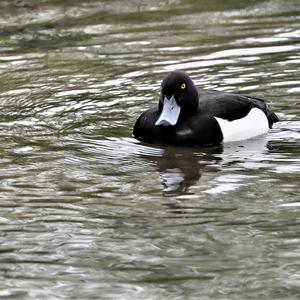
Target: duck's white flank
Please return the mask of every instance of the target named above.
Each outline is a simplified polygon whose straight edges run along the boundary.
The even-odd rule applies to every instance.
[[[225,120],[221,118],[215,117],[221,129],[223,136],[223,142],[232,142],[244,140],[252,138],[256,136],[264,134],[268,132],[269,126],[267,118],[263,111],[257,108],[254,108],[243,118],[232,121]]]

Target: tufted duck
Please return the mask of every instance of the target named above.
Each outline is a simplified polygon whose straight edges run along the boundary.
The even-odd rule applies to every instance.
[[[168,144],[182,146],[192,146],[215,145],[224,142],[231,142],[249,139],[259,135],[265,134],[272,127],[273,123],[278,121],[278,117],[268,108],[264,100],[252,96],[235,94],[211,90],[198,90],[189,76],[185,73],[181,71],[175,71],[168,74],[162,82],[161,87],[161,95],[158,104],[143,112],[136,122],[133,131],[134,137],[145,142]]]

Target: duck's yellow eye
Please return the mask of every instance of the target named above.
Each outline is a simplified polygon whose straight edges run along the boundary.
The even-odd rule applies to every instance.
[[[181,84],[181,88],[183,91],[186,87],[186,84],[184,83]]]

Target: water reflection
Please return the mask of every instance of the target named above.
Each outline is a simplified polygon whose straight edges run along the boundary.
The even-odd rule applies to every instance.
[[[163,186],[163,195],[168,196],[190,194],[194,194],[188,189],[194,185],[201,185],[201,177],[207,170],[217,172],[224,166],[237,163],[243,163],[245,168],[259,168],[265,165],[263,162],[266,158],[265,156],[272,147],[267,134],[254,139],[233,143],[226,144],[211,148],[194,148],[164,147],[160,155],[152,156],[148,154],[142,156],[156,165],[160,180]],[[215,193],[227,191],[235,189],[235,185],[229,183],[225,183],[220,180],[218,186],[206,192]]]
[[[169,147],[165,149],[162,157],[157,160],[157,168],[160,175],[160,179],[164,187],[164,191],[165,195],[170,194],[177,194],[188,193],[188,188],[193,185],[197,183],[201,176],[201,166],[199,162],[199,154],[189,149],[181,149],[179,150],[173,147]]]

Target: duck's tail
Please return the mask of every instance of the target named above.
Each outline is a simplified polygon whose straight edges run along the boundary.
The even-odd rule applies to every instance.
[[[280,120],[276,114],[270,110],[270,109],[266,103],[263,99],[257,97],[249,96],[247,95],[248,98],[252,98],[251,99],[259,108],[263,110],[263,111],[266,115],[268,120],[269,126],[269,128],[272,128],[274,122],[275,123],[279,121],[281,121]]]
[[[269,127],[272,128],[273,123],[275,123],[279,121],[280,121],[280,120],[277,115],[273,112],[267,107],[267,118],[269,123]]]

